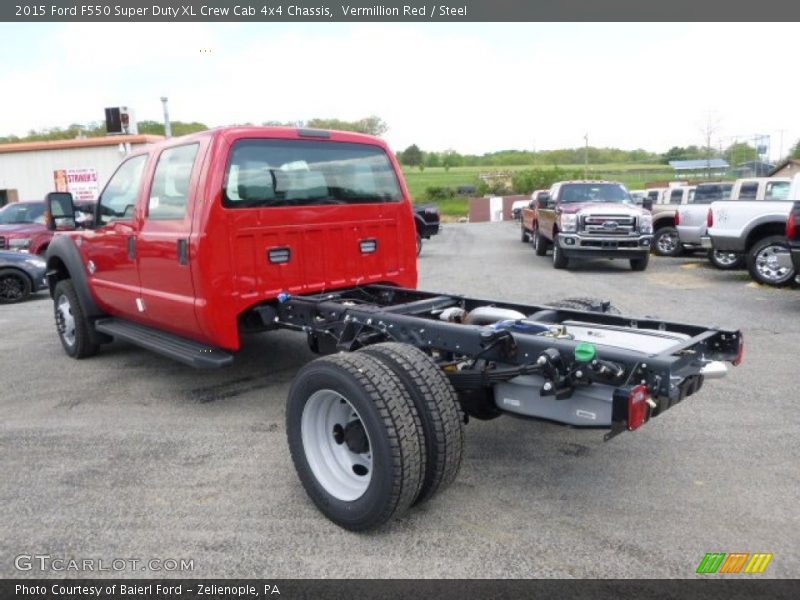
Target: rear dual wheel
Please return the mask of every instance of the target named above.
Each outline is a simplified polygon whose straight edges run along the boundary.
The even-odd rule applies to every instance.
[[[429,357],[413,347],[390,343],[376,345],[358,353],[340,354],[317,359],[302,369],[292,385],[287,403],[287,434],[291,456],[302,485],[319,510],[338,525],[355,531],[375,528],[404,513],[411,505],[428,499],[455,479],[463,452],[463,426],[453,390],[446,377]]]

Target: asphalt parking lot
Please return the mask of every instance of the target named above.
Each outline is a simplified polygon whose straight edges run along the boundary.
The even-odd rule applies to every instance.
[[[773,552],[765,577],[796,577],[800,563],[798,367],[800,347],[800,289],[778,290],[754,286],[745,272],[718,272],[700,258],[653,258],[646,273],[631,272],[626,261],[601,261],[559,272],[520,241],[515,224],[446,225],[442,234],[425,244],[420,261],[420,288],[532,303],[588,295],[612,299],[625,313],[744,329],[746,342],[745,364],[639,430],[604,443],[600,431],[584,431],[507,417],[468,424],[465,462],[457,482],[441,495],[379,531],[366,534],[347,533],[322,517],[304,494],[291,465],[283,425],[284,403],[294,372],[313,357],[302,336],[287,331],[250,337],[233,367],[221,372],[198,372],[126,344],[112,344],[85,362],[67,359],[56,337],[49,298],[44,293],[20,305],[0,306],[0,577],[60,576],[66,573],[15,570],[14,557],[24,553],[70,558],[194,559],[192,573],[122,572],[124,576],[257,577],[516,577],[692,577],[705,552]]]

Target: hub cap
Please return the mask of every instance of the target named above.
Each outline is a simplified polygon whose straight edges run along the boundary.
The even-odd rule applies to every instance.
[[[672,231],[659,236],[657,243],[657,249],[664,254],[671,254],[677,249],[678,243],[678,235]]]
[[[794,272],[789,251],[785,247],[777,245],[772,245],[766,247],[759,251],[755,258],[755,266],[757,271],[764,281],[771,283],[782,283],[791,278]]]
[[[714,250],[714,254],[715,260],[720,264],[725,266],[729,266],[735,264],[739,257],[736,253],[723,252]]]
[[[24,291],[24,285],[22,280],[16,275],[8,275],[0,279],[0,297],[8,301],[14,301],[22,298]]]
[[[315,392],[307,401],[301,419],[301,436],[306,458],[316,479],[329,494],[342,501],[355,501],[365,493],[371,480],[373,465],[370,441],[359,414],[346,398],[337,392],[328,389]]]
[[[75,320],[73,316],[69,299],[62,294],[58,299],[56,307],[56,321],[59,334],[67,345],[73,346],[75,342]]]

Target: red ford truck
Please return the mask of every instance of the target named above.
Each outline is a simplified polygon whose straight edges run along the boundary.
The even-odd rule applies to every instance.
[[[744,348],[741,332],[612,314],[607,303],[575,298],[549,307],[417,291],[416,234],[410,197],[394,155],[380,139],[351,133],[283,128],[223,128],[161,142],[124,159],[103,190],[92,223],[76,227],[71,195],[53,192],[47,199],[50,226],[57,232],[47,251],[47,274],[58,335],[66,353],[76,359],[88,358],[112,340],[138,345],[197,368],[218,368],[232,363],[243,331],[294,330],[306,336],[311,350],[324,355],[301,368],[292,384],[285,410],[289,449],[301,483],[320,511],[340,526],[357,531],[375,527],[445,489],[457,476],[464,449],[464,426],[469,418],[490,419],[507,412],[582,427],[607,429],[606,438],[637,428],[699,390],[706,379],[725,375],[725,361],[739,363]]]
[[[552,248],[553,267],[557,269],[568,268],[570,259],[593,258],[619,258],[628,259],[633,270],[642,271],[647,268],[652,239],[652,217],[650,212],[638,206],[622,184],[606,181],[565,181],[555,183],[547,194],[539,197],[533,207],[523,209],[522,234],[523,239],[528,236],[537,256],[545,256],[549,248]]]

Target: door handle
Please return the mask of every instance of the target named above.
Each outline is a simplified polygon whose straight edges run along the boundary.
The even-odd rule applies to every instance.
[[[129,235],[127,239],[127,248],[128,258],[131,260],[135,260],[136,256],[135,243],[135,238],[133,235]]]
[[[188,241],[185,239],[177,239],[177,248],[178,260],[179,264],[184,265],[188,265]]]

